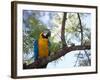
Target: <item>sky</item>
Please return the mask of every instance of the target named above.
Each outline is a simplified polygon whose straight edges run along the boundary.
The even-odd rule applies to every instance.
[[[55,63],[55,61],[52,62],[47,65],[47,69],[60,68],[72,68],[74,66],[76,59],[75,54],[78,52],[76,51],[77,52],[73,51],[75,52],[70,52],[64,56],[63,55],[60,59],[56,60],[59,62]]]

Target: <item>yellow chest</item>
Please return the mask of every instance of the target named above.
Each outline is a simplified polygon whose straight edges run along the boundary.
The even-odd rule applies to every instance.
[[[49,52],[48,47],[48,39],[41,39],[41,37],[38,41],[38,46],[39,54],[39,58],[48,57]]]

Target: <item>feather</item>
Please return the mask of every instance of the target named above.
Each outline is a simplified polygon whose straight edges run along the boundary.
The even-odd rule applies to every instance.
[[[47,38],[43,38],[41,33],[40,36],[40,37],[38,41],[38,46],[39,54],[39,58],[46,57],[48,57],[49,53],[48,40]]]
[[[38,40],[34,40],[34,45],[33,43],[34,47],[34,59],[37,60],[38,58]]]

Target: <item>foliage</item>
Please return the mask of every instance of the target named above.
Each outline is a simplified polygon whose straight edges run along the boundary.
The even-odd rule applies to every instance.
[[[33,43],[34,39],[38,39],[41,32],[43,32],[43,30],[47,29],[45,25],[44,25],[37,19],[31,15],[31,17],[30,15],[26,21],[27,22],[29,27],[28,26],[29,30],[24,33],[23,34],[23,49],[24,53],[29,53],[29,51],[33,51]]]

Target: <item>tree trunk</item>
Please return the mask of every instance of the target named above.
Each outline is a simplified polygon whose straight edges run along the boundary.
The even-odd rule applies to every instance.
[[[77,13],[79,20],[80,28],[81,32],[80,30],[81,34],[81,45],[83,45],[83,28],[81,20],[79,13]]]
[[[67,46],[65,38],[65,29],[66,17],[67,13],[65,12],[64,11],[63,17],[61,29],[61,35],[62,47],[65,48],[63,47]]]

